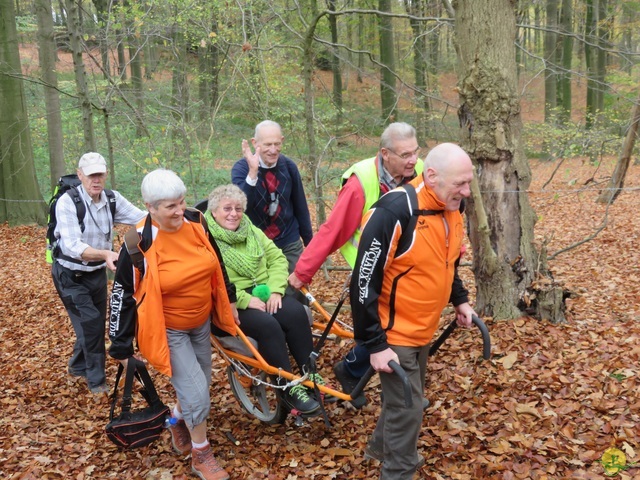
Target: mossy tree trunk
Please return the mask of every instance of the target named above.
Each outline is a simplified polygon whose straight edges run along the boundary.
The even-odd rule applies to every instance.
[[[537,250],[534,244],[535,213],[530,205],[527,192],[531,181],[531,171],[524,154],[520,105],[518,93],[514,43],[516,32],[516,2],[508,0],[458,0],[454,5],[456,12],[455,32],[458,55],[458,84],[460,103],[461,146],[470,154],[476,169],[467,215],[469,220],[469,235],[473,249],[473,270],[477,284],[476,309],[480,314],[498,319],[509,319],[519,317],[524,313],[556,322],[564,321],[564,291],[552,279],[547,269],[545,252]]]

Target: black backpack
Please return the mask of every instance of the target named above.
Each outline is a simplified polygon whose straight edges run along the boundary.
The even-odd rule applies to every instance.
[[[84,219],[86,212],[86,207],[77,188],[82,183],[76,174],[70,174],[60,177],[56,186],[52,197],[49,202],[49,206],[48,223],[46,235],[47,250],[46,251],[46,261],[52,265],[54,258],[60,258],[75,263],[84,263],[81,261],[67,256],[61,253],[58,244],[58,240],[54,234],[57,223],[56,212],[56,205],[59,198],[66,193],[69,193],[76,207],[79,225],[82,232],[85,230]],[[110,209],[112,218],[115,218],[116,206],[115,195],[112,190],[104,189]],[[91,265],[92,261],[87,264]],[[101,264],[101,261],[96,264]]]

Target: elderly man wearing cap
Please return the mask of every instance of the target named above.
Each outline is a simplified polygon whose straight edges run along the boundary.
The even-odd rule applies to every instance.
[[[53,282],[70,318],[76,337],[72,355],[67,367],[70,375],[85,378],[90,391],[95,394],[108,392],[105,373],[105,329],[107,302],[107,279],[105,267],[114,272],[118,254],[112,250],[113,235],[112,230],[115,223],[134,225],[147,214],[132,204],[116,191],[108,197],[105,191],[107,172],[105,159],[99,153],[91,152],[83,155],[79,161],[77,174],[82,184],[77,187],[79,201],[84,202],[86,212],[81,226],[74,200],[69,191],[60,197],[56,205],[57,225],[54,232],[61,252],[54,260],[52,267]],[[108,201],[115,202],[115,215],[109,207]]]

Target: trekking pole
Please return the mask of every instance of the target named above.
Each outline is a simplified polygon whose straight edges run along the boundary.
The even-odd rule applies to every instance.
[[[472,323],[480,330],[483,341],[483,357],[486,361],[491,357],[491,343],[489,331],[485,324],[477,315],[472,315]],[[431,346],[429,350],[429,356],[433,356],[456,328],[457,326],[457,320],[454,319],[451,323],[440,335]]]

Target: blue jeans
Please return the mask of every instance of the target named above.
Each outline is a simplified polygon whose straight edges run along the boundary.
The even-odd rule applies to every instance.
[[[352,377],[359,378],[363,377],[367,371],[370,365],[370,356],[368,350],[363,346],[356,344],[347,354],[344,359],[344,363],[345,369]]]

